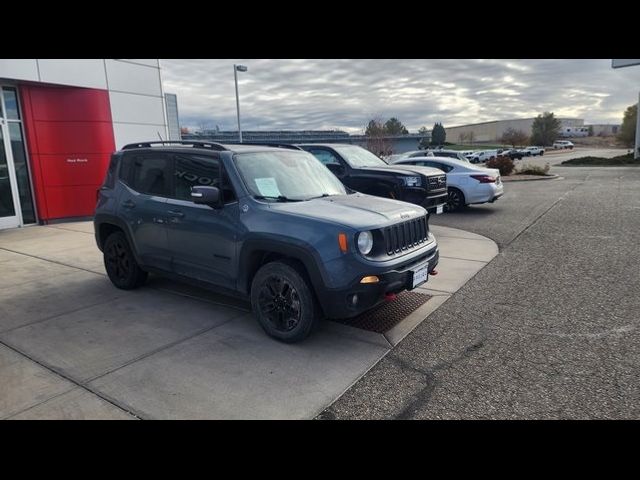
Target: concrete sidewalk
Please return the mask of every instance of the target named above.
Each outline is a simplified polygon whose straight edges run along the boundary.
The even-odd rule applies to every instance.
[[[151,275],[147,287],[134,291],[116,290],[105,276],[101,254],[95,245],[92,222],[77,222],[0,231],[0,418],[93,418],[98,419],[185,418],[299,419],[313,418],[382,358],[397,343],[490,261],[499,252],[495,243],[481,236],[447,227],[432,227],[442,250],[438,272],[421,291],[434,296],[386,334],[378,334],[326,321],[318,333],[299,345],[285,345],[267,337],[249,312],[248,304]]]

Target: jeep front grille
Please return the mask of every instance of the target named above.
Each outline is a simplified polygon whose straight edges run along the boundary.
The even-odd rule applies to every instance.
[[[428,237],[428,229],[427,216],[418,218],[384,228],[382,230],[385,243],[385,248],[387,255],[393,255],[403,251],[409,250],[427,241]]]

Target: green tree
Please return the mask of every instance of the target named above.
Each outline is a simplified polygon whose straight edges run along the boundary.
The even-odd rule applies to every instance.
[[[518,130],[513,128],[509,128],[505,130],[501,138],[502,143],[509,145],[513,147],[522,146],[526,144],[528,140],[526,133],[521,130]]]
[[[625,110],[622,124],[618,135],[618,139],[628,147],[635,147],[635,135],[636,125],[637,121],[638,109],[637,105],[632,105]]]
[[[594,136],[594,132],[593,125],[589,125],[588,130],[588,136]]]
[[[556,118],[552,112],[545,112],[541,115],[538,115],[534,120],[532,127],[531,143],[535,145],[550,146],[558,138],[561,126],[561,121]]]
[[[436,122],[432,130],[431,139],[431,145],[443,145],[446,140],[446,132],[444,128],[441,123]]]
[[[402,123],[402,122],[395,117],[392,117],[385,122],[384,127],[387,134],[392,135],[405,135],[409,133],[405,126]]]
[[[371,119],[365,128],[364,134],[369,137],[378,137],[382,136],[386,133],[384,125],[381,120],[377,119]]]

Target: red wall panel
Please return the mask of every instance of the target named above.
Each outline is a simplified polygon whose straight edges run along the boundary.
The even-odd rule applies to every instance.
[[[45,195],[48,201],[48,208],[50,219],[84,216],[90,216],[94,214],[96,202],[96,194],[97,186],[74,186],[73,188],[65,187],[45,187]]]
[[[38,148],[37,153],[46,154],[66,154],[75,155],[79,153],[112,153],[114,148],[113,127],[110,122],[90,122],[62,121],[51,122],[35,121],[36,135]]]
[[[98,121],[111,122],[111,115],[108,94],[96,94],[96,92],[104,92],[99,90],[78,88],[65,88],[40,86],[31,90],[31,97],[33,104],[32,111],[33,119],[37,121],[80,121],[93,122]]]
[[[38,214],[40,220],[93,215],[95,206],[97,190],[102,183],[109,161],[110,155],[115,149],[108,92],[103,90],[68,87],[58,87],[28,84],[19,86],[20,93]]]
[[[64,155],[51,155],[39,154],[39,160],[41,165],[43,176],[45,186],[64,186],[99,185],[103,182],[109,161],[109,157],[102,154],[84,154],[80,156]]]

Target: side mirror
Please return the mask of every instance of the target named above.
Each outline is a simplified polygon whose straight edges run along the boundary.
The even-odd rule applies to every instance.
[[[339,177],[344,175],[345,173],[345,168],[343,165],[339,164],[332,163],[330,164],[326,164],[327,168],[335,175]]]
[[[217,187],[207,186],[193,186],[191,189],[191,198],[195,204],[201,204],[208,205],[214,208],[220,208],[220,191]]]

